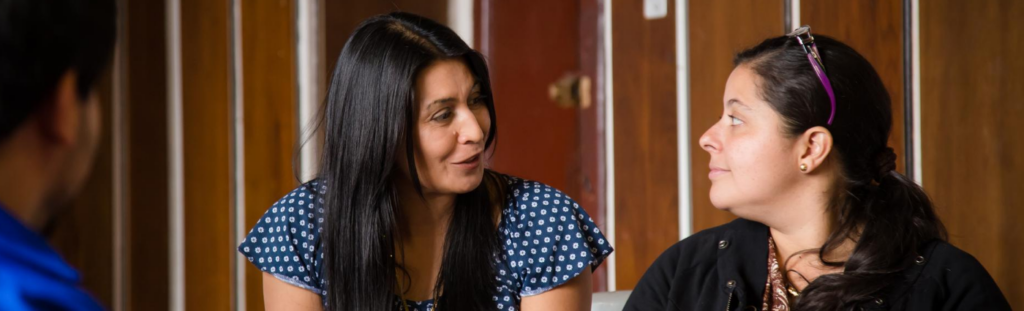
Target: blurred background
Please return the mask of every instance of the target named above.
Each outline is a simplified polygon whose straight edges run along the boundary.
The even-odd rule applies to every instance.
[[[888,0],[838,1],[814,0],[567,0],[549,1],[451,0],[120,0],[119,42],[113,69],[102,85],[106,133],[91,179],[72,211],[63,215],[51,241],[83,275],[85,286],[112,310],[262,310],[261,275],[234,251],[237,244],[270,205],[316,170],[317,139],[306,130],[323,99],[325,82],[349,34],[366,17],[396,11],[413,12],[449,25],[489,59],[500,129],[498,148],[489,162],[494,170],[547,183],[573,196],[599,224],[617,250],[594,276],[595,291],[629,290],[663,249],[692,233],[730,221],[734,216],[714,209],[708,200],[707,156],[696,140],[720,116],[722,92],[736,52],[801,25],[810,24],[814,33],[832,36],[854,47],[876,67],[893,98],[894,125],[890,143],[899,156],[899,170],[921,184],[932,197],[955,245],[979,258],[1016,309],[1024,309],[1024,169],[1024,22],[1024,1]]]

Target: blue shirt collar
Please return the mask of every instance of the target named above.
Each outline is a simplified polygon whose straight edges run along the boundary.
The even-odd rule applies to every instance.
[[[7,265],[14,265],[14,268],[29,269],[64,280],[70,283],[78,283],[79,276],[75,269],[69,266],[54,249],[52,249],[43,237],[37,234],[7,212],[7,207],[0,203],[0,247],[4,248],[0,255],[0,266]]]

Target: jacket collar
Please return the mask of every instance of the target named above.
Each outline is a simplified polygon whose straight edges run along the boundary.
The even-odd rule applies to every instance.
[[[717,270],[722,284],[714,284],[727,296],[732,294],[736,301],[749,305],[759,306],[762,302],[764,292],[767,279],[768,233],[769,228],[761,223],[743,219],[737,219],[725,226],[725,231],[718,237],[717,246]],[[914,263],[904,271],[904,281],[896,283],[883,290],[881,304],[873,302],[864,305],[868,309],[884,308],[891,301],[897,300],[906,294],[918,279],[922,271],[927,265],[936,248],[940,241],[933,241],[922,248],[919,254],[912,258]]]
[[[737,219],[730,223],[717,242],[718,273],[723,284],[716,284],[727,296],[732,290],[737,301],[742,302],[747,305],[760,305],[763,295],[767,278],[768,242],[768,227],[759,223],[742,219]]]

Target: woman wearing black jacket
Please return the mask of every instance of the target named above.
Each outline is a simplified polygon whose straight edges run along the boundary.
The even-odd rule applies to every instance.
[[[890,97],[876,72],[864,58],[845,44],[824,36],[812,37],[806,26],[786,36],[771,38],[735,57],[736,66],[726,83],[722,118],[702,136],[698,144],[710,154],[711,202],[718,208],[732,212],[742,219],[692,235],[664,252],[644,275],[626,304],[626,310],[1007,310],[1011,309],[989,274],[973,257],[946,242],[946,232],[923,189],[894,170],[896,157],[892,149],[886,146],[892,122]]]

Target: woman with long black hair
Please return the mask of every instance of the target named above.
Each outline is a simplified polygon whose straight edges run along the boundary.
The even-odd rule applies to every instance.
[[[346,43],[338,59],[320,121],[325,136],[319,175],[273,204],[238,249],[263,272],[264,300],[268,310],[589,310],[591,295],[591,272],[613,250],[588,215],[571,198],[546,185],[493,172],[484,167],[484,155],[496,139],[496,118],[487,66],[481,55],[467,46],[452,30],[431,20],[410,14],[396,13],[371,18],[360,25]]]
[[[946,242],[946,232],[923,189],[896,171],[894,150],[886,146],[892,124],[890,96],[870,63],[849,46],[825,36],[812,36],[806,26],[786,36],[771,38],[735,56],[735,67],[725,85],[722,117],[698,140],[701,147],[710,154],[710,199],[715,207],[731,212],[741,219],[693,235],[665,251],[647,271],[627,301],[627,310],[1010,310],[1007,302],[988,273],[973,257]]]

